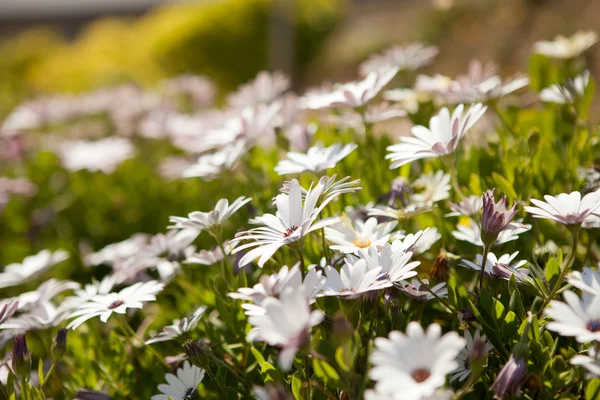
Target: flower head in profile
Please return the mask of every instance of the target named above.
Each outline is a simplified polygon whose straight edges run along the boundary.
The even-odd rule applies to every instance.
[[[447,376],[458,367],[456,358],[467,342],[455,332],[450,332],[442,336],[441,327],[437,324],[431,324],[425,332],[418,323],[413,321],[408,324],[405,335],[398,331],[392,331],[387,339],[380,337],[375,339],[375,348],[369,359],[373,365],[368,376],[376,382],[375,388],[378,392],[387,394],[402,393],[402,399],[409,400],[419,400],[434,393],[437,389],[444,385]],[[390,398],[401,398],[396,396]]]
[[[355,253],[362,249],[384,245],[391,238],[391,233],[398,223],[396,221],[379,223],[377,218],[371,217],[364,221],[356,219],[353,223],[347,218],[344,218],[338,223],[325,229],[325,236],[327,241],[334,244],[329,246],[333,250],[339,251],[343,253]]]
[[[425,252],[431,248],[435,242],[441,238],[441,235],[436,228],[430,227],[423,230],[413,233],[398,235],[394,236],[391,246],[393,251],[412,252],[415,254],[420,254]]]
[[[545,312],[554,321],[547,323],[546,328],[563,336],[574,337],[579,343],[594,342],[600,342],[600,296],[596,295],[583,295],[581,298],[571,291],[565,291],[563,295],[565,302],[555,300],[551,301]]]
[[[529,273],[528,269],[522,267],[528,263],[524,260],[513,262],[519,252],[518,251],[511,254],[504,254],[498,258],[494,253],[489,252],[485,266],[484,273],[489,276],[499,279],[509,280],[512,275],[515,275],[515,277],[518,282],[524,280]],[[475,263],[463,259],[459,265],[465,267],[472,269],[476,271],[481,271],[481,268],[483,256],[477,253]]]
[[[409,202],[415,204],[420,207],[430,207],[437,202],[449,198],[450,194],[450,175],[446,174],[441,170],[434,173],[430,172],[422,175],[413,183],[413,193],[409,198]]]
[[[275,166],[275,170],[279,175],[294,174],[298,174],[304,172],[311,172],[318,173],[334,167],[343,159],[358,147],[355,143],[345,145],[337,144],[328,147],[314,146],[308,149],[307,153],[288,152],[286,160],[282,160]]]
[[[376,290],[380,290],[393,285],[389,278],[381,274],[381,266],[369,268],[366,260],[361,259],[353,263],[346,262],[339,272],[336,268],[329,266],[325,266],[325,272],[327,279],[322,291],[322,296],[335,296],[340,297],[355,298],[362,294]]]
[[[477,329],[473,335],[466,329],[464,333],[464,338],[466,341],[466,345],[460,352],[457,357],[458,367],[453,371],[453,375],[451,377],[451,381],[458,380],[460,382],[464,381],[471,373],[471,360],[473,357],[486,356],[484,355],[493,349],[493,345],[487,341],[486,335],[481,335],[480,329]],[[474,354],[474,352],[481,352],[484,354]]]
[[[581,192],[562,193],[557,196],[544,195],[545,201],[534,199],[529,200],[537,207],[527,206],[524,209],[535,218],[541,218],[553,220],[567,226],[579,226],[585,221],[587,217],[596,213],[600,208],[600,190],[586,194],[582,199]]]
[[[227,96],[227,102],[231,107],[236,108],[254,107],[260,104],[273,102],[280,98],[285,91],[290,87],[290,79],[282,73],[278,71],[272,73],[267,71],[260,71],[254,80],[239,87],[237,91]]]
[[[197,309],[191,316],[180,319],[174,320],[172,325],[164,327],[161,332],[149,339],[144,343],[148,344],[172,340],[179,337],[188,332],[196,328],[201,318],[206,313],[207,308],[203,306]]]
[[[415,70],[431,63],[438,54],[440,50],[435,46],[431,46],[421,43],[413,43],[403,46],[395,46],[390,48],[379,54],[371,55],[368,60],[362,63],[359,67],[360,74],[365,76],[372,72],[378,71],[384,68],[394,67],[400,70]]]
[[[115,171],[119,164],[130,158],[134,155],[134,146],[128,139],[120,137],[110,137],[94,141],[72,141],[62,143],[59,148],[58,154],[65,168],[71,171],[88,170],[94,172],[98,171],[109,174]]]
[[[569,361],[572,365],[576,366],[580,366],[586,369],[589,372],[586,376],[587,379],[592,379],[596,377],[600,377],[600,359],[586,355],[577,355],[572,357]]]
[[[413,254],[412,252],[395,249],[389,243],[385,243],[379,250],[371,246],[368,250],[360,250],[357,257],[351,256],[347,256],[347,262],[353,264],[361,260],[366,260],[368,270],[380,268],[380,274],[377,278],[378,282],[387,281],[392,283],[396,283],[410,278],[417,275],[415,268],[420,265],[419,261],[411,261]]]
[[[339,217],[325,218],[315,222],[320,213],[328,203],[334,200],[342,193],[357,190],[355,185],[340,181],[336,183],[328,177],[322,177],[316,185],[309,188],[304,196],[298,180],[294,179],[285,187],[286,193],[281,193],[275,198],[276,214],[265,214],[253,219],[253,222],[263,226],[239,233],[236,237],[236,241],[251,240],[251,242],[236,247],[233,254],[252,247],[238,262],[241,268],[257,258],[258,264],[261,268],[279,248],[298,241],[311,232],[339,222]]]
[[[581,290],[584,296],[586,295],[591,295],[600,296],[600,272],[597,270],[588,267],[584,267],[583,272],[576,271],[572,271],[568,279],[568,283],[573,286]]]
[[[586,70],[580,75],[579,75],[574,78],[567,78],[565,85],[563,86],[556,84],[544,89],[540,93],[540,97],[542,101],[547,102],[561,104],[570,104],[575,102],[582,98],[589,83],[590,73]]]
[[[250,341],[263,341],[272,346],[276,346],[280,348],[278,360],[282,370],[287,371],[291,367],[295,354],[310,342],[310,329],[314,326],[320,324],[324,317],[323,313],[317,310],[311,311],[309,301],[301,287],[289,287],[281,293],[280,298],[269,297],[263,300],[258,311],[249,316],[248,321],[253,327],[246,337]]]
[[[239,197],[230,204],[229,203],[228,199],[220,199],[213,210],[206,212],[195,211],[189,214],[187,218],[183,217],[170,217],[170,222],[174,224],[169,228],[176,229],[194,229],[199,233],[203,231],[213,231],[220,228],[224,222],[240,209],[253,199],[243,196]]]
[[[397,118],[403,117],[407,115],[407,111],[399,104],[392,104],[385,102],[374,104],[369,104],[360,112],[353,110],[345,110],[338,114],[328,114],[321,119],[340,128],[347,128],[352,129],[359,134],[365,134],[368,126],[373,127],[381,123]]]
[[[90,300],[80,305],[70,314],[69,318],[76,318],[68,324],[68,328],[75,329],[89,319],[99,316],[101,321],[105,323],[113,313],[125,314],[128,308],[135,308],[142,309],[144,302],[156,301],[156,294],[163,289],[164,284],[154,281],[143,282],[139,282],[125,288],[118,292],[113,292],[106,294],[99,294],[95,296]]]
[[[412,299],[423,302],[433,300],[437,298],[444,298],[448,297],[448,290],[445,282],[438,283],[434,286],[430,287],[429,281],[425,279],[421,281],[417,279],[412,279],[410,283],[406,282],[402,283],[398,286],[401,291]]]
[[[246,151],[246,143],[242,140],[234,142],[233,144],[227,145],[212,153],[200,156],[195,163],[191,165],[182,172],[182,178],[200,177],[208,181],[215,179],[218,175],[224,171],[228,171],[232,169],[236,163]]]
[[[459,203],[450,203],[449,207],[453,211],[445,215],[446,217],[455,216],[466,216],[471,217],[480,213],[483,208],[483,198],[480,196],[475,196],[471,195],[462,199]]]
[[[556,59],[570,59],[580,55],[599,41],[597,33],[593,31],[580,31],[569,37],[566,37],[562,35],[558,35],[553,41],[540,41],[535,43],[534,50],[537,54],[541,54]]]
[[[13,263],[8,265],[4,268],[4,272],[0,273],[0,288],[4,288],[18,285],[26,283],[42,274],[53,266],[66,260],[69,256],[66,251],[60,250],[53,252],[49,250],[44,250],[34,255],[26,257],[21,263]]]
[[[527,362],[524,358],[513,355],[511,357],[498,374],[491,388],[495,390],[496,394],[494,396],[495,399],[504,399],[507,395],[516,396],[519,394],[521,385],[527,372]]]
[[[464,113],[464,105],[460,104],[455,109],[451,115],[447,108],[443,108],[437,115],[433,116],[430,120],[429,128],[420,125],[415,126],[411,129],[412,137],[402,137],[399,143],[388,147],[387,149],[390,153],[385,158],[392,161],[390,168],[397,168],[407,163],[420,159],[433,158],[452,154],[457,148],[460,140],[473,125],[479,120],[486,110],[486,107],[481,104],[474,104]]]
[[[314,110],[335,107],[359,108],[364,106],[371,100],[391,81],[398,71],[398,67],[385,67],[377,71],[370,72],[363,80],[345,83],[334,86],[331,91],[313,92],[305,94],[300,100],[302,108]]]
[[[185,361],[184,365],[176,371],[176,375],[170,374],[166,374],[165,377],[167,384],[159,384],[158,389],[162,394],[152,396],[150,400],[187,400],[192,399],[205,375],[205,370],[197,367],[189,363],[189,361]]]
[[[457,226],[457,230],[453,231],[452,234],[456,239],[469,242],[477,246],[483,247],[484,243],[481,234],[481,230],[478,223],[472,219],[469,218],[466,224],[462,223]],[[520,234],[530,230],[532,225],[528,224],[523,224],[522,219],[518,219],[508,225],[506,229],[501,232],[493,245],[494,246],[518,239]]]
[[[515,228],[515,225],[511,224],[512,221],[517,212],[515,203],[509,210],[506,196],[503,194],[498,202],[496,204],[494,197],[494,190],[489,190],[484,193],[482,198],[483,204],[483,208],[481,222],[481,238],[485,246],[491,246],[498,238],[501,233],[506,230]]]

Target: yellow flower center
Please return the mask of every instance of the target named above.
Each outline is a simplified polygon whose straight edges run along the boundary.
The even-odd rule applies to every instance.
[[[354,246],[361,248],[366,248],[370,246],[371,245],[371,241],[370,240],[366,238],[359,237],[353,240],[353,242]]]

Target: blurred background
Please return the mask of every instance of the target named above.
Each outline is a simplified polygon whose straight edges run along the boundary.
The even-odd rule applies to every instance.
[[[293,89],[300,90],[327,80],[345,80],[356,78],[356,66],[370,54],[394,44],[422,41],[439,46],[441,55],[423,73],[436,72],[451,76],[465,72],[470,59],[494,60],[502,67],[501,75],[527,70],[527,58],[535,41],[554,38],[558,34],[569,35],[579,30],[600,28],[600,1],[594,0],[219,0],[182,1],[145,0],[0,0],[0,118],[24,99],[45,94],[74,93],[125,82],[135,82],[142,86],[153,86],[163,78],[188,73],[207,75],[216,81],[222,95],[255,76],[261,69],[280,70],[292,76]],[[598,76],[600,52],[593,50],[588,61],[592,74]]]

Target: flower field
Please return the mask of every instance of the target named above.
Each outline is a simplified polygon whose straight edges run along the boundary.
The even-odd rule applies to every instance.
[[[78,94],[31,98],[13,109],[0,126],[0,399],[153,399],[346,399],[600,399],[600,166],[599,118],[590,112],[596,85],[587,63],[599,40],[595,32],[583,31],[534,44],[527,70],[509,77],[500,76],[493,62],[471,61],[467,71],[457,76],[419,73],[422,67],[434,65],[440,49],[424,43],[401,44],[367,58],[359,67],[354,81],[326,84],[296,93],[284,73],[264,71],[228,94],[207,77],[187,74],[167,79],[150,88],[126,84]]]

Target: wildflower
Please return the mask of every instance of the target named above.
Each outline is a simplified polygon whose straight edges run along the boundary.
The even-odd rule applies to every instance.
[[[282,292],[279,299],[271,297],[266,298],[259,306],[264,312],[252,314],[247,321],[254,327],[247,335],[248,341],[263,341],[272,346],[276,346],[281,349],[278,359],[281,369],[287,371],[291,367],[295,354],[302,348],[310,342],[310,328],[321,323],[324,317],[323,313],[317,310],[311,311],[309,302],[301,288],[294,288],[290,287]]]
[[[451,115],[447,108],[443,108],[437,115],[433,116],[430,120],[429,128],[422,126],[414,126],[411,130],[413,137],[402,137],[399,143],[388,147],[387,149],[390,153],[385,157],[392,161],[390,168],[397,168],[405,164],[419,159],[432,158],[443,156],[451,154],[457,149],[459,141],[472,126],[479,120],[486,110],[486,107],[480,104],[474,104],[464,113],[464,105],[459,104]]]
[[[347,256],[347,262],[354,264],[360,260],[365,260],[367,264],[367,268],[370,270],[380,267],[379,275],[377,281],[388,281],[394,283],[402,281],[412,277],[418,274],[414,270],[421,263],[418,261],[408,262],[411,260],[413,253],[409,252],[394,250],[390,244],[386,243],[379,251],[373,247],[368,248],[368,250],[359,250],[359,258],[351,256]]]
[[[457,229],[451,233],[456,239],[466,241],[478,246],[483,247],[484,243],[481,236],[481,231],[479,225],[471,219],[469,219],[467,224],[458,224]],[[513,222],[504,230],[499,235],[493,245],[494,246],[511,241],[517,240],[520,234],[530,230],[532,225],[528,224],[522,224],[522,219],[518,219]]]
[[[482,197],[483,203],[483,207],[481,223],[481,239],[485,246],[490,246],[494,244],[502,232],[517,227],[511,223],[511,222],[517,212],[515,203],[511,209],[506,208],[508,207],[507,200],[504,194],[496,204],[494,200],[494,190],[488,191]]]
[[[402,398],[407,400],[418,399],[431,395],[445,383],[446,375],[454,371],[459,364],[454,360],[467,342],[455,332],[450,332],[442,336],[441,327],[437,324],[431,324],[425,332],[418,323],[413,321],[408,324],[406,334],[396,331],[392,331],[387,338],[375,338],[375,348],[369,359],[374,366],[369,372],[369,377],[376,381],[375,389],[382,393],[402,393]]]
[[[446,217],[455,216],[466,216],[471,217],[480,213],[483,208],[483,198],[480,196],[472,196],[474,195],[463,198],[459,203],[450,203],[449,207],[453,212],[445,215]]]
[[[113,313],[125,314],[128,308],[142,308],[144,303],[156,300],[156,294],[163,289],[164,284],[153,281],[143,282],[139,282],[125,288],[118,292],[113,292],[106,294],[98,294],[88,301],[78,306],[78,308],[69,315],[69,318],[75,318],[67,327],[75,329],[89,319],[99,316],[101,321],[105,323]]]
[[[587,217],[595,213],[600,207],[600,190],[586,194],[582,199],[580,192],[562,193],[557,196],[544,195],[545,202],[537,199],[531,199],[531,203],[538,207],[525,206],[525,210],[537,218],[551,219],[569,227],[575,227],[579,226],[585,221]]]
[[[444,281],[432,287],[429,287],[429,281],[426,279],[422,280],[423,284],[417,279],[412,279],[410,283],[402,283],[398,286],[401,291],[412,299],[419,301],[429,301],[438,298],[446,298],[448,295],[448,290]]]
[[[119,265],[131,257],[139,253],[142,249],[149,241],[151,237],[150,235],[142,233],[136,233],[129,238],[120,242],[110,244],[96,252],[88,254],[84,257],[84,262],[86,266],[93,266],[105,264],[111,266]]]
[[[297,180],[293,178],[287,189],[289,194],[281,193],[274,199],[277,210],[276,215],[268,214],[255,218],[254,222],[265,226],[239,233],[236,237],[236,241],[247,240],[255,241],[236,247],[233,254],[252,247],[256,248],[247,252],[239,262],[240,268],[258,258],[258,264],[261,268],[271,256],[281,247],[295,242],[302,239],[306,234],[333,224],[340,220],[336,217],[325,218],[315,222],[320,213],[327,204],[339,196],[348,187],[342,186],[333,187],[329,185],[334,185],[329,178],[323,177],[315,187],[310,187],[307,191],[303,202],[302,195],[302,190]],[[324,196],[321,204],[317,206],[317,201]]]
[[[267,71],[260,71],[254,80],[239,87],[237,91],[227,96],[227,102],[231,107],[241,109],[247,107],[254,107],[260,104],[266,103],[270,103],[277,100],[290,86],[290,79],[282,73],[278,71],[271,73]]]
[[[458,367],[454,370],[450,380],[453,381],[457,379],[461,382],[465,380],[471,373],[471,360],[476,360],[480,368],[483,367],[487,353],[493,348],[493,345],[487,341],[486,336],[481,334],[478,328],[473,336],[467,329],[464,333],[464,338],[466,341],[466,345],[460,352],[457,357]]]
[[[509,280],[512,275],[515,275],[517,281],[523,281],[530,272],[525,268],[520,268],[528,263],[526,260],[521,260],[513,263],[513,261],[519,253],[518,251],[511,254],[504,254],[498,258],[494,253],[490,252],[488,253],[484,273],[489,276],[500,279]],[[467,260],[461,260],[460,266],[466,267],[481,272],[483,255],[477,254],[475,263]]]
[[[360,259],[352,264],[348,262],[345,263],[339,272],[334,268],[330,266],[325,266],[325,272],[327,279],[323,287],[322,296],[333,296],[355,298],[359,295],[370,291],[377,290],[392,286],[389,276],[382,275],[382,266],[375,266],[369,267],[366,260]]]
[[[83,289],[75,290],[75,295],[79,301],[87,301],[91,299],[98,294],[105,295],[109,293],[117,283],[117,278],[111,275],[107,275],[100,281],[93,279],[91,283],[85,285]]]
[[[216,246],[210,250],[202,250],[196,253],[189,255],[184,262],[186,264],[214,265],[225,258],[225,256],[229,256],[237,243],[233,243],[230,241],[225,241],[223,244],[223,248],[225,251],[225,255],[220,247]]]
[[[14,339],[14,343],[12,353],[12,368],[16,375],[23,379],[30,374],[31,368],[31,356],[28,349],[25,335],[17,335]]]
[[[224,171],[228,171],[233,169],[234,165],[247,150],[245,142],[241,140],[224,147],[210,154],[200,156],[196,162],[183,171],[182,177],[186,178],[195,177],[201,177],[208,181],[215,179],[217,175]]]
[[[377,218],[372,217],[364,221],[356,220],[353,225],[346,217],[342,221],[332,226],[325,229],[325,235],[327,241],[334,243],[329,248],[344,253],[355,253],[362,249],[373,247],[381,246],[390,240],[392,230],[396,227],[397,223],[396,221],[382,223],[378,223]]]
[[[592,379],[600,376],[600,360],[586,355],[574,355],[569,361],[572,365],[584,367],[588,372],[588,376],[585,378]]]
[[[600,272],[588,267],[584,267],[583,272],[575,271],[571,272],[568,281],[569,284],[581,290],[584,296],[587,294],[588,295],[600,296]]]
[[[436,228],[427,228],[413,234],[409,234],[395,237],[391,244],[393,251],[413,252],[415,254],[420,254],[430,249],[435,242],[441,238],[441,235]]]
[[[134,155],[134,146],[128,139],[119,137],[109,137],[95,141],[75,141],[65,142],[60,145],[58,151],[58,155],[61,160],[64,167],[71,171],[88,170],[92,172],[100,171],[106,174],[113,173],[120,164]]]
[[[509,395],[516,396],[519,392],[521,384],[527,372],[527,363],[524,358],[512,355],[507,363],[506,363],[498,374],[491,388],[496,391],[494,398],[498,399],[502,399]]]
[[[582,98],[589,83],[590,73],[586,70],[580,75],[574,78],[567,78],[565,87],[557,84],[556,84],[544,89],[540,93],[540,97],[542,101],[560,104],[568,104],[573,103]]]
[[[198,233],[205,231],[214,232],[220,228],[224,222],[240,209],[253,199],[241,196],[231,203],[230,205],[228,199],[219,199],[213,211],[205,212],[196,211],[189,213],[187,218],[183,217],[170,217],[169,219],[171,223],[175,223],[169,228],[174,229],[195,229]]]
[[[593,31],[580,31],[569,37],[559,35],[552,41],[540,41],[535,43],[534,50],[537,54],[541,54],[556,59],[570,59],[579,56],[592,46],[598,41],[598,35]]]
[[[306,154],[302,153],[288,152],[286,160],[281,160],[275,167],[275,171],[280,175],[307,172],[305,171],[316,173],[335,167],[335,165],[358,147],[356,144],[352,143],[343,146],[339,144],[335,144],[331,146],[327,147],[314,146],[308,149]]]
[[[386,102],[375,104],[369,104],[360,112],[353,110],[348,110],[344,111],[339,114],[329,114],[323,118],[324,121],[331,123],[338,127],[343,127],[352,129],[359,134],[365,134],[368,128],[389,120],[406,116],[407,113],[404,108],[397,104],[392,105]]]
[[[415,204],[419,207],[431,207],[436,202],[449,198],[450,184],[450,175],[446,174],[441,170],[434,173],[431,172],[420,176],[413,184],[413,194],[410,195],[409,202]]]
[[[62,358],[66,352],[67,344],[67,337],[68,329],[64,328],[60,328],[56,336],[53,340],[53,343],[51,347],[51,355],[54,361],[58,361],[62,359]]]
[[[59,250],[53,252],[49,250],[43,250],[35,255],[26,257],[21,263],[15,263],[7,265],[4,269],[4,272],[0,273],[0,288],[4,288],[22,284],[34,279],[55,265],[64,261],[69,257],[67,251]]]
[[[207,308],[203,306],[197,309],[190,317],[185,317],[180,320],[178,319],[174,320],[172,325],[164,327],[161,332],[144,342],[148,344],[172,340],[196,328],[201,318],[206,313]]]
[[[426,65],[430,64],[439,52],[438,48],[434,46],[429,46],[422,43],[412,43],[404,46],[394,46],[384,51],[383,53],[371,55],[368,60],[362,63],[359,67],[361,75],[365,76],[372,72],[376,72],[384,68],[396,67],[400,70],[415,70]]]
[[[0,325],[8,320],[14,315],[18,308],[19,304],[18,300],[7,300],[9,301],[5,301],[1,304],[0,313]]]
[[[165,374],[165,379],[169,384],[160,384],[157,389],[163,394],[151,396],[151,400],[190,400],[196,392],[198,387],[205,375],[205,370],[192,365],[187,360],[183,366],[177,370],[176,375],[170,374]]]
[[[551,301],[544,313],[554,320],[546,325],[546,329],[554,331],[563,336],[574,337],[578,342],[583,343],[594,341],[600,341],[600,296],[595,295],[579,297],[571,291],[565,291],[563,295],[565,302],[555,300]]]

